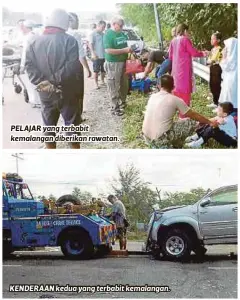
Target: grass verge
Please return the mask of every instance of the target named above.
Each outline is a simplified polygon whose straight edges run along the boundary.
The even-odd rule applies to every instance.
[[[147,104],[148,98],[149,100],[149,95],[145,95],[141,93],[137,92],[133,92],[128,96],[127,105],[123,122],[123,136],[124,146],[127,148],[148,148],[142,138],[142,125],[144,117],[143,113]],[[209,86],[205,83],[201,83],[200,80],[197,80],[196,87],[197,92],[192,95],[192,100],[191,105],[192,109],[203,115],[207,117],[214,117],[214,112],[213,114],[211,108],[206,107],[206,105],[211,103],[207,98],[209,95]],[[224,149],[226,148],[215,141],[211,139],[208,143],[203,146],[203,148],[214,149]]]
[[[134,232],[128,232],[127,235],[127,239],[131,241],[146,241],[147,237],[147,232],[138,231],[138,232],[136,231]]]

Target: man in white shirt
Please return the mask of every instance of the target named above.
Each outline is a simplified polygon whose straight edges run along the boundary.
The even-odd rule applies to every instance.
[[[199,114],[186,105],[183,100],[171,94],[174,88],[174,81],[172,76],[168,75],[163,75],[161,78],[161,91],[151,96],[148,102],[142,129],[146,142],[155,148],[182,148],[185,140],[194,130],[195,121],[194,120],[204,124],[208,124],[212,126],[217,126],[216,121],[212,121]],[[185,116],[185,120],[174,121],[174,117],[178,111]]]

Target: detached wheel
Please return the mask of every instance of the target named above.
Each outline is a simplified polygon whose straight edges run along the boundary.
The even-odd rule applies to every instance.
[[[176,229],[173,229],[168,232],[164,238],[162,244],[162,252],[165,258],[172,260],[185,260],[189,258],[190,257],[191,249],[191,244],[190,240],[188,236],[184,231]]]
[[[24,99],[26,103],[29,103],[29,97],[26,89],[25,88],[23,92],[24,96]]]
[[[56,205],[60,207],[62,207],[67,204],[80,205],[81,203],[81,201],[76,197],[72,195],[65,195],[61,196],[56,202]]]
[[[91,239],[88,234],[82,231],[78,230],[73,230],[75,231],[67,231],[64,235],[61,240],[61,249],[63,253],[67,258],[74,259],[88,259],[92,257],[94,253],[94,247],[92,242]]]
[[[20,85],[16,84],[14,88],[15,93],[19,94],[20,92],[21,94],[22,88]]]

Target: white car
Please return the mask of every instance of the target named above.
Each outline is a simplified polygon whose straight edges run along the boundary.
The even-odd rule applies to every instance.
[[[145,45],[145,44],[142,37],[141,37],[132,29],[130,29],[124,28],[123,31],[127,36],[128,37],[128,41],[127,42],[129,47],[135,44],[137,44],[141,52]]]

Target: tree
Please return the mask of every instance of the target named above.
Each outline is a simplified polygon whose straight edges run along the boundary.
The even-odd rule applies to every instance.
[[[52,201],[56,202],[57,198],[52,194],[50,194],[47,199],[51,201]]]
[[[40,196],[37,196],[37,199],[40,201],[44,201],[48,199],[44,196],[42,195],[38,195]]]
[[[115,178],[112,180],[111,187],[116,196],[123,201],[124,204],[128,213],[128,217],[130,218],[130,223],[141,222],[147,222],[149,218],[149,214],[151,213],[153,204],[157,204],[157,194],[150,187],[150,183],[142,180],[140,176],[140,172],[135,166],[131,164],[126,166],[125,168],[118,168],[118,178]]]
[[[140,172],[132,163],[123,168],[119,167],[118,170],[118,177],[113,179],[111,183],[111,188],[113,192],[118,198],[122,200],[126,208],[129,219],[131,224],[136,224],[136,222],[142,222],[146,223],[149,221],[149,217],[152,211],[153,204],[158,204],[161,209],[171,206],[184,205],[190,205],[195,203],[203,197],[210,189],[206,190],[200,187],[192,189],[188,192],[165,192],[162,198],[161,194],[161,190],[157,189],[154,191],[151,187],[151,183],[143,181],[140,176]]]
[[[171,28],[182,22],[187,23],[190,27],[191,35],[195,45],[199,47],[210,47],[210,37],[213,32],[220,31],[223,35],[224,38],[232,36],[237,29],[237,4],[231,3],[225,3],[221,4],[217,3],[193,4],[187,3],[189,4],[177,3],[173,4],[167,3],[158,3],[157,8],[159,13],[163,35],[166,41],[171,39]],[[121,13],[126,20],[134,26],[137,26],[146,41],[152,43],[157,42],[157,35],[154,16],[153,4],[144,4],[119,4]]]
[[[92,195],[92,194],[86,191],[81,191],[78,187],[74,187],[73,192],[72,190],[72,195],[74,196],[83,202],[88,203],[90,202],[93,196]]]
[[[161,209],[166,207],[178,205],[191,205],[195,203],[199,200],[211,190],[209,189],[206,190],[200,187],[199,187],[195,189],[191,189],[190,192],[175,192],[173,193],[169,192],[165,192],[164,195],[164,200],[159,203]]]

